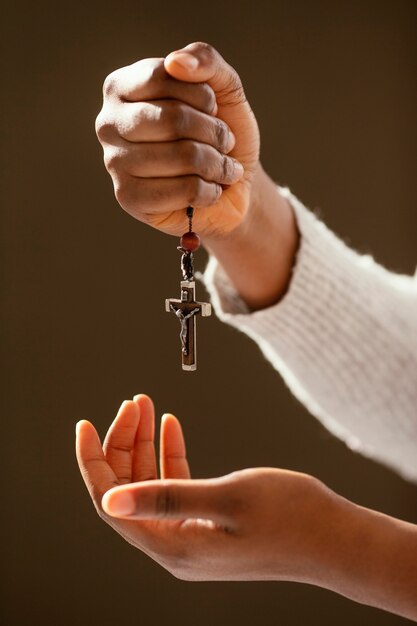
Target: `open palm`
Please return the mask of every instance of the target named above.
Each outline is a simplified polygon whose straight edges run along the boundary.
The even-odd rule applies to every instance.
[[[102,505],[103,495],[111,489],[118,486],[158,479],[154,440],[155,428],[155,415],[153,402],[148,396],[141,394],[134,397],[134,401],[124,401],[105,438],[103,446],[93,425],[85,419],[78,423],[76,450],[78,463],[86,485],[99,515],[127,541],[153,558],[167,569],[171,569],[169,564],[180,557],[184,545],[192,538],[210,531],[216,535],[227,532],[216,524],[196,519],[179,520],[159,519],[132,520],[115,518],[105,512]],[[160,438],[160,479],[190,479],[190,472],[187,460],[184,439],[179,421],[172,414],[165,414],[162,419]],[[166,506],[161,499],[161,508]]]
[[[321,568],[328,545],[328,528],[331,511],[335,509],[335,495],[316,479],[301,473],[274,468],[249,468],[220,477],[207,479],[191,479],[181,426],[177,418],[170,414],[163,416],[161,427],[160,476],[158,480],[154,441],[155,420],[153,403],[145,394],[123,403],[102,444],[93,424],[82,420],[77,426],[77,456],[81,472],[99,515],[128,542],[145,553],[177,577],[186,580],[300,580],[311,583]]]

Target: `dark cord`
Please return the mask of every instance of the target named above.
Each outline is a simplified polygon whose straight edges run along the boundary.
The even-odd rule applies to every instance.
[[[177,249],[183,253],[181,259],[181,268],[183,276],[183,280],[188,281],[194,281],[193,253],[179,246]],[[194,211],[193,207],[189,206],[186,210],[186,214],[188,219],[189,225],[189,232],[192,232],[192,222]]]
[[[194,208],[190,206],[186,209],[186,213],[189,221],[189,232],[192,232],[192,221],[194,212]]]

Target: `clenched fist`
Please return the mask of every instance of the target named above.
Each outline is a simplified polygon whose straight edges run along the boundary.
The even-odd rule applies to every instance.
[[[103,107],[96,120],[96,131],[104,150],[104,161],[113,181],[116,197],[122,208],[137,219],[166,233],[180,236],[187,228],[185,208],[190,205],[195,208],[194,227],[203,237],[217,238],[231,232],[244,221],[250,205],[253,182],[259,158],[259,131],[254,115],[246,99],[238,73],[209,45],[204,43],[194,43],[163,58],[145,59],[111,73],[105,81]]]

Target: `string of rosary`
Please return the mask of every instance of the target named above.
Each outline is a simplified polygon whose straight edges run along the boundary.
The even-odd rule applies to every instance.
[[[191,206],[186,209],[186,214],[188,218],[189,228],[188,232],[183,234],[180,240],[180,246],[177,247],[183,254],[181,261],[181,267],[184,280],[193,281],[194,279],[194,275],[193,254],[200,246],[200,238],[197,233],[193,232],[192,227],[192,222],[194,210]]]
[[[211,307],[210,303],[198,302],[195,299],[195,287],[193,254],[200,246],[200,238],[198,234],[193,231],[192,224],[194,210],[191,206],[186,209],[186,213],[188,220],[188,232],[184,233],[180,240],[180,245],[176,248],[182,252],[181,263],[181,270],[183,279],[180,284],[181,290],[181,295],[180,299],[166,299],[165,306],[167,312],[174,312],[180,323],[180,334],[182,365],[182,369],[186,371],[195,371],[197,367],[196,338],[196,315],[207,317],[211,315]]]

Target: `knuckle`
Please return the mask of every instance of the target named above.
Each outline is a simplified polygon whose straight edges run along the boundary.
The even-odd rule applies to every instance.
[[[216,117],[215,121],[214,130],[215,140],[220,150],[226,150],[227,146],[228,138],[228,131],[224,123]]]
[[[198,174],[207,182],[212,181],[216,179],[215,170],[215,166],[213,166],[213,161],[207,158],[199,160],[201,161],[195,169]]]
[[[200,87],[201,87],[201,92],[204,103],[204,107],[207,111],[211,113],[215,109],[216,101],[216,96],[213,90],[207,83],[203,83]]]
[[[106,98],[113,96],[117,92],[118,76],[118,70],[115,70],[108,75],[105,79],[103,85],[103,97]]]
[[[182,137],[184,128],[186,123],[186,115],[184,107],[179,103],[173,102],[169,105],[164,107],[161,112],[161,117],[162,121],[168,130],[172,139],[178,139]]]
[[[246,102],[246,98],[244,90],[239,76],[235,70],[229,65],[230,72],[228,77],[222,90],[223,101],[226,105],[239,103]]]
[[[119,150],[114,148],[107,147],[104,151],[104,155],[103,157],[105,166],[108,172],[114,172],[119,170],[121,165],[122,160],[122,156]]]
[[[167,78],[167,74],[164,67],[163,59],[158,59],[146,59],[146,69],[144,68],[146,74],[145,83],[149,85]]]
[[[237,519],[242,518],[247,512],[251,508],[253,500],[256,499],[257,490],[259,486],[256,481],[251,488],[250,480],[246,482],[243,488],[240,476],[240,472],[233,472],[227,476],[227,480],[225,482],[225,487],[222,500],[222,510],[230,517]]]
[[[221,179],[224,181],[228,181],[232,179],[234,169],[232,161],[226,156],[225,155],[222,157],[221,170]]]
[[[120,206],[127,212],[143,223],[148,225],[152,225],[152,219],[153,215],[151,211],[150,204],[145,192],[139,185],[132,183],[128,176],[112,175],[115,196]]]
[[[165,518],[179,513],[180,507],[180,501],[178,492],[175,487],[171,486],[166,486],[158,492],[156,499],[156,512],[158,517]]]
[[[149,123],[153,124],[157,119],[157,113],[154,107],[145,103],[137,102],[125,119],[122,127],[125,133],[135,133],[135,140],[140,142],[144,127]]]
[[[224,506],[226,511],[228,510],[229,515],[235,518],[240,518],[244,516],[248,509],[248,503],[242,498],[238,496],[235,496],[230,498],[228,502],[224,501]]]
[[[192,206],[195,204],[201,203],[203,194],[203,182],[201,178],[197,176],[194,176],[190,178],[188,194],[187,200],[188,204]]]
[[[210,203],[208,204],[212,205],[216,204],[219,200],[222,194],[223,190],[220,184],[214,184],[210,186],[212,191],[210,201]]]
[[[124,178],[118,177],[113,178],[114,192],[116,198],[119,203],[123,208],[127,210],[131,208],[135,202],[136,198],[134,197],[132,185],[130,185]]]
[[[217,202],[222,192],[221,186],[214,183],[208,183],[199,176],[193,176],[191,182],[187,200],[189,205],[204,207],[213,205]]]
[[[117,134],[124,138],[136,143],[144,141],[146,133],[154,132],[156,123],[158,124],[162,114],[158,108],[151,103],[136,102],[127,113],[120,110],[113,112],[114,117],[114,121],[113,125]]]
[[[181,154],[180,156],[182,164],[186,167],[189,167],[194,169],[198,169],[200,162],[200,151],[198,146],[195,142],[191,141],[183,141],[181,147]]]
[[[167,199],[167,189],[163,186],[157,185],[146,179],[136,180],[136,190],[142,202],[144,209],[152,213],[163,207],[163,206]]]
[[[95,121],[95,128],[96,134],[98,138],[101,142],[109,138],[110,135],[114,133],[114,124],[112,120],[101,111],[98,115]]]

